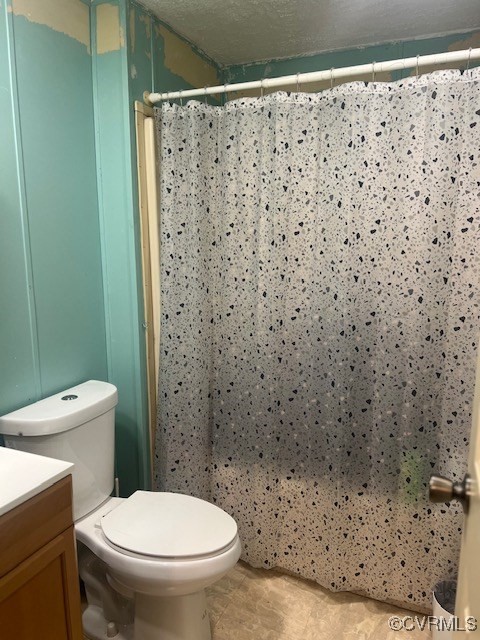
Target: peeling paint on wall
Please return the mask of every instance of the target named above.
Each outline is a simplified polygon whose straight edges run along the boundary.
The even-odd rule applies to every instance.
[[[102,54],[119,50],[124,47],[124,35],[120,23],[119,6],[105,3],[96,6],[96,34],[97,40],[96,44],[97,54]]]
[[[12,0],[11,10],[14,15],[24,17],[31,22],[38,24],[44,25],[56,31],[64,34],[72,38],[85,45],[90,53],[90,31],[89,8],[85,3],[80,0]]]
[[[215,67],[202,58],[183,40],[166,28],[161,25],[155,25],[156,32],[163,38],[164,44],[164,61],[165,67],[194,87],[210,86],[219,84],[219,78]]]
[[[471,34],[465,38],[461,38],[457,40],[448,47],[448,51],[457,51],[472,48],[476,48],[480,47],[480,31]]]
[[[476,32],[472,34],[469,34],[468,37],[460,36],[445,48],[446,51],[458,51],[480,47],[480,32]],[[422,68],[422,74],[430,73],[434,71],[448,68],[453,69],[466,67],[467,63],[460,65],[457,63],[453,63],[448,65],[444,63],[439,65],[430,65]],[[408,75],[412,77],[416,75],[416,70],[411,70]],[[478,61],[475,61],[471,66],[478,65]]]
[[[129,25],[130,45],[130,49],[132,53],[135,51],[136,34],[135,25],[136,20],[135,19],[135,10],[133,7],[130,9],[129,20]]]
[[[151,18],[148,14],[144,14],[140,16],[140,22],[144,23],[145,28],[145,32],[147,39],[151,39],[151,32],[152,20]]]

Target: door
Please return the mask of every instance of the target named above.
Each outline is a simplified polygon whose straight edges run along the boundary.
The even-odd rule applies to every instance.
[[[480,496],[478,483],[480,476],[480,358],[480,349],[477,362],[475,390],[472,414],[472,424],[467,475],[462,483],[453,483],[446,478],[439,476],[432,476],[430,480],[430,499],[434,502],[448,502],[456,498],[462,502],[465,514],[460,556],[455,612],[458,619],[458,626],[460,630],[453,634],[455,638],[465,637],[472,638],[480,638]]]
[[[468,508],[465,517],[461,548],[456,604],[456,614],[461,621],[473,615],[477,620],[477,630],[462,634],[472,638],[480,638],[480,495],[479,491],[480,463],[480,350],[477,362],[476,380],[473,411],[468,466],[468,478],[465,489]]]

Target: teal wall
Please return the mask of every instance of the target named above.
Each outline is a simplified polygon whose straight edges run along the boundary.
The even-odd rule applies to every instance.
[[[128,10],[126,2],[96,2],[91,5],[93,82],[100,227],[107,341],[108,380],[118,386],[119,400],[116,413],[116,462],[121,494],[128,495],[137,489],[150,487],[150,465],[148,413],[145,368],[145,351],[143,306],[138,218],[135,185],[136,168],[131,151],[134,109],[130,108],[127,53],[128,35]]]
[[[310,56],[268,61],[243,65],[234,65],[223,68],[223,82],[243,82],[287,75],[369,63],[448,51],[480,47],[480,31],[448,36],[381,45],[319,54]],[[409,70],[405,72],[394,72],[390,79],[394,81],[413,72]],[[304,85],[300,90],[308,90],[308,85]],[[233,92],[229,98],[235,98]]]
[[[89,378],[106,379],[107,370],[95,160],[91,59],[87,45],[44,24],[39,24],[15,13],[10,1],[1,5],[0,26],[0,112],[2,116],[2,139],[0,150],[0,413],[7,412]]]
[[[0,147],[0,216],[1,229],[0,238],[0,412],[7,412],[39,397],[41,389],[36,328],[36,318],[33,298],[29,239],[27,225],[25,194],[22,167],[23,161],[19,139],[19,124],[15,78],[12,72],[14,65],[14,50],[12,17],[7,12],[7,6],[3,5],[0,20],[0,112],[2,116],[2,143]]]

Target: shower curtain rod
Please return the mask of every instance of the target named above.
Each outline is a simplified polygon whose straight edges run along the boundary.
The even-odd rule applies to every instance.
[[[373,78],[379,73],[415,68],[417,71],[421,68],[426,66],[468,62],[480,59],[480,48],[472,48],[465,50],[413,57],[332,69],[315,72],[301,73],[273,78],[265,78],[258,81],[242,82],[181,91],[158,93],[144,92],[144,98],[146,103],[151,105],[161,101],[219,94],[260,88],[261,90],[291,85],[303,85],[308,83],[324,81],[339,79],[372,74]]]

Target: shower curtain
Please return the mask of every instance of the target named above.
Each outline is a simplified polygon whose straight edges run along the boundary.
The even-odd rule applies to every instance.
[[[156,112],[161,166],[161,286],[162,308],[159,409],[155,464],[157,489],[189,493],[216,503],[237,519],[244,559],[255,567],[279,567],[317,581],[332,590],[349,590],[423,611],[431,606],[431,589],[438,580],[455,576],[462,521],[459,505],[432,505],[427,502],[427,480],[434,471],[460,480],[466,470],[480,304],[479,242],[480,128],[479,71],[441,71],[389,84],[355,82],[317,95],[278,93],[258,99],[244,98],[216,107],[193,101],[182,107],[166,103]]]

